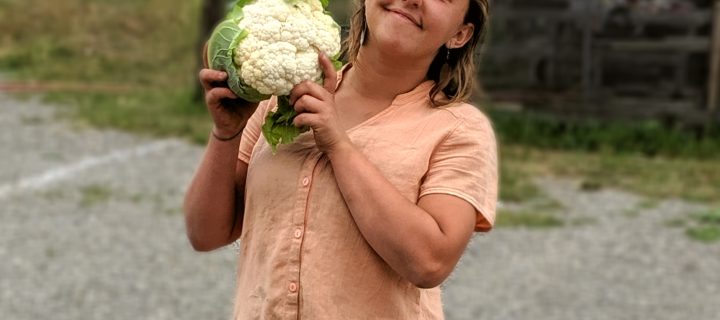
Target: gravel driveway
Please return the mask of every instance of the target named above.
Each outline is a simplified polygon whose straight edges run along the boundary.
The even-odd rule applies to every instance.
[[[185,238],[181,206],[183,193],[203,150],[179,140],[155,140],[113,131],[74,128],[54,115],[54,109],[32,99],[20,101],[0,93],[0,277],[0,319],[228,319],[231,311],[236,253],[231,247],[206,254],[194,253]],[[720,319],[720,244],[709,245],[689,240],[680,229],[666,227],[664,222],[705,208],[676,200],[661,201],[654,207],[637,209],[643,199],[628,193],[612,190],[581,192],[574,181],[544,178],[536,180],[547,195],[563,204],[565,217],[586,223],[550,229],[498,228],[489,234],[476,236],[450,279],[444,285],[445,312],[448,319]]]

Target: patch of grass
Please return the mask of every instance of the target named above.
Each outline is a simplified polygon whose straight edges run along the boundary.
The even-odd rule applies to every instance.
[[[692,239],[695,240],[706,243],[712,243],[720,241],[720,208],[715,209],[690,215],[689,218],[676,218],[665,221],[665,225],[669,227],[685,227],[685,234]]]
[[[694,227],[686,229],[686,234],[691,238],[695,240],[707,243],[711,243],[715,242],[720,241],[720,226],[701,226],[699,227]]]
[[[182,214],[182,209],[178,208],[166,208],[163,210],[163,214],[168,215],[175,215]]]
[[[513,166],[507,162],[502,162],[500,165],[500,189],[499,187],[500,198],[502,201],[517,202],[522,202],[536,197],[540,194],[537,186],[533,183],[529,174],[525,171]]]
[[[544,211],[550,211],[554,212],[562,210],[566,208],[558,201],[552,198],[542,195],[532,200],[530,204],[534,209]]]
[[[105,186],[101,185],[94,184],[87,186],[81,188],[82,200],[81,198],[80,205],[82,207],[91,207],[101,203],[107,202],[111,198],[112,194],[112,190]]]
[[[645,199],[643,200],[637,204],[637,207],[640,209],[645,209],[645,210],[649,209],[653,209],[658,207],[659,203],[657,199]]]
[[[687,225],[687,221],[685,219],[681,218],[671,218],[673,219],[669,219],[664,222],[664,225],[668,227],[675,228],[683,227]]]
[[[597,119],[573,118],[528,111],[522,113],[505,111],[495,108],[487,109],[502,142],[536,147],[591,152],[609,152],[650,156],[662,155],[668,157],[679,156],[710,159],[720,154],[720,128],[715,128],[708,132],[702,130],[665,125],[657,121],[602,121]]]
[[[692,226],[686,229],[686,234],[693,239],[703,242],[710,243],[720,241],[720,208],[717,209],[699,213],[691,216],[693,221]]]
[[[643,210],[648,210],[656,208],[660,203],[655,199],[650,198],[648,199],[644,199],[639,202],[634,208],[629,209],[624,212],[624,215],[629,218],[635,218],[639,216]]]
[[[187,137],[196,142],[205,141],[211,125],[202,102],[195,99],[198,51],[196,45],[201,1],[143,0],[111,1],[83,0],[65,0],[49,5],[41,0],[5,0],[0,5],[0,72],[18,80],[30,80],[42,83],[99,84],[130,88],[129,91],[116,93],[64,91],[48,93],[46,99],[66,107],[64,114],[71,115],[81,123],[102,127],[111,127],[154,135]]]
[[[592,217],[580,217],[572,219],[569,222],[570,225],[575,226],[582,226],[589,225],[597,223],[597,219]]]
[[[564,225],[563,220],[559,218],[556,214],[532,209],[526,209],[522,210],[500,210],[497,217],[496,226],[501,227],[517,227],[540,228],[546,228],[559,227]]]
[[[63,112],[62,116],[67,118],[81,126],[111,127],[129,131],[157,136],[185,137],[196,143],[206,143],[211,126],[209,118],[202,104],[193,102],[190,91],[172,90],[170,91],[148,92],[118,95],[111,95],[98,93],[81,95],[71,94],[51,94],[47,96],[49,100],[73,107]]]
[[[651,158],[639,155],[627,154],[623,155],[613,154],[563,151],[532,148],[514,145],[500,145],[501,157],[507,171],[518,172],[520,177],[545,176],[574,177],[589,181],[595,181],[603,186],[623,189],[656,199],[673,197],[702,202],[711,203],[720,199],[720,172],[717,161],[713,159],[682,159],[655,157]]]
[[[128,0],[124,1],[66,0],[49,5],[41,0],[5,0],[0,8],[0,29],[4,31],[0,41],[0,68],[11,71],[26,78],[41,80],[127,84],[157,88],[170,88],[193,77],[190,73],[195,66],[195,44],[198,25],[200,0],[183,1],[161,0]]]
[[[705,212],[699,213],[693,216],[693,217],[698,223],[714,225],[719,225],[720,227],[720,208],[716,209]]]

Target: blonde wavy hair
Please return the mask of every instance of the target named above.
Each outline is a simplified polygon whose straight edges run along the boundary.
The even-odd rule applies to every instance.
[[[435,80],[435,84],[429,94],[432,105],[438,107],[460,102],[465,102],[469,100],[474,88],[476,67],[475,62],[475,52],[482,45],[486,30],[486,25],[489,18],[489,7],[488,0],[470,0],[469,7],[464,19],[464,23],[471,23],[475,26],[473,36],[463,47],[450,50],[444,46],[440,48],[429,68],[426,79]],[[349,33],[343,44],[343,57],[350,63],[355,63],[361,47],[364,43],[363,32],[367,30],[367,23],[365,15],[365,0],[355,0],[355,10],[350,20]],[[442,92],[446,95],[447,100],[438,95]]]

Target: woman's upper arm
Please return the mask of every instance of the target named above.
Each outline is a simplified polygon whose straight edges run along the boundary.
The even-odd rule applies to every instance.
[[[446,240],[443,252],[445,264],[449,269],[443,272],[448,274],[459,260],[473,233],[476,222],[476,210],[470,203],[463,199],[452,195],[437,193],[439,194],[429,194],[421,198],[418,203],[418,206],[430,215],[436,221]]]
[[[475,231],[489,231],[492,227],[494,222],[498,191],[498,165],[497,146],[494,133],[491,124],[487,118],[475,115],[468,121],[464,121],[457,126],[435,150],[430,160],[429,168],[420,189],[420,202],[424,196],[436,194],[451,196],[464,201],[473,208],[476,218],[474,226]]]

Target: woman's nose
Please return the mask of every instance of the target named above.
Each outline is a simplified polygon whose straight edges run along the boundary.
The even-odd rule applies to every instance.
[[[409,5],[415,7],[420,7],[422,3],[423,0],[403,0],[401,1],[407,4],[405,5]]]

